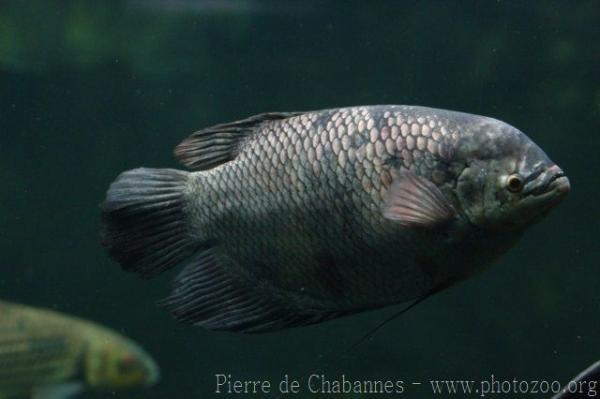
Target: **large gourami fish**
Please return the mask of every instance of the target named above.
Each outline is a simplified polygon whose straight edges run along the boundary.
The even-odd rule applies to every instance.
[[[173,293],[162,303],[175,317],[210,329],[256,333],[309,324],[409,300],[422,299],[469,276],[502,254],[517,241],[525,229],[550,211],[569,192],[569,182],[560,168],[527,136],[509,124],[487,117],[424,107],[392,106],[366,106],[297,113],[268,113],[198,131],[176,146],[175,155],[191,171],[139,168],[122,173],[110,187],[103,205],[103,243],[123,268],[149,278],[180,263],[186,265],[175,280]]]
[[[43,399],[56,399],[69,397],[87,389],[91,389],[111,391],[121,389],[155,384],[159,377],[158,368],[154,361],[134,342],[111,330],[88,321],[69,316],[53,311],[0,301],[0,399],[34,398]]]

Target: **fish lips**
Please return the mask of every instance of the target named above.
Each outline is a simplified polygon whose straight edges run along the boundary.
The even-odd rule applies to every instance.
[[[565,197],[570,191],[570,182],[568,178],[563,174],[562,176],[559,176],[550,182],[549,187],[549,192],[556,193],[561,199]]]
[[[535,209],[543,215],[548,212],[564,199],[570,191],[570,181],[561,169],[557,166],[553,165],[541,176],[532,183],[533,187],[529,188],[525,190],[525,196],[522,201],[525,209],[535,212]]]
[[[570,192],[570,184],[569,180],[563,171],[558,166],[554,165],[549,168],[541,182],[537,185],[538,187],[531,193],[536,197],[546,199],[546,198],[550,199],[561,200]]]
[[[160,370],[158,365],[151,359],[147,359],[146,363],[146,367],[147,377],[143,385],[143,386],[147,388],[152,386],[159,382],[160,378]]]

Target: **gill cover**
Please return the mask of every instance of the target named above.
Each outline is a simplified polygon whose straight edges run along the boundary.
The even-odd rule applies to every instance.
[[[485,213],[486,203],[485,195],[486,187],[486,181],[489,175],[484,163],[476,160],[472,162],[465,168],[459,176],[457,182],[456,191],[457,197],[464,213],[472,224],[477,225],[481,225],[485,224],[486,218],[486,211]]]

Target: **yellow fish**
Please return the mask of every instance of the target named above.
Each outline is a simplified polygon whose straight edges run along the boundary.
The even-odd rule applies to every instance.
[[[66,315],[53,311],[0,301],[0,399],[32,398],[41,399],[63,399],[74,395],[86,389],[112,390],[151,385],[159,380],[159,369],[153,359],[134,342],[114,331],[91,322]]]

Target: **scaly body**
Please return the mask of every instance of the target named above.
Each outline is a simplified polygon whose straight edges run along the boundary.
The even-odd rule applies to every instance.
[[[457,139],[457,128],[441,113],[432,114],[401,107],[361,107],[292,116],[288,119],[266,122],[251,139],[242,144],[238,157],[215,170],[194,173],[189,184],[189,212],[198,241],[216,240],[233,261],[228,265],[236,275],[246,275],[250,286],[271,291],[302,307],[348,310],[385,305],[415,298],[430,290],[442,278],[448,277],[441,268],[457,270],[452,261],[461,250],[452,239],[422,230],[407,228],[384,217],[382,211],[394,174],[403,170],[419,172],[444,184],[443,178],[448,174],[443,155],[450,152]],[[462,268],[465,260],[459,256]]]
[[[535,218],[527,216],[515,222],[509,217],[505,204],[516,201],[513,194],[497,193],[491,198],[488,186],[488,178],[503,179],[496,171],[522,168],[521,174],[535,171],[537,178],[566,180],[540,149],[517,129],[491,118],[421,107],[399,106],[371,106],[287,114],[268,114],[200,131],[182,143],[175,152],[184,163],[198,172],[141,169],[124,174],[111,188],[105,206],[106,242],[114,256],[127,268],[149,276],[183,261],[190,264],[177,281],[175,292],[165,304],[179,317],[211,328],[255,332],[317,322],[355,312],[423,297],[471,274],[505,251]],[[569,183],[561,183],[560,188],[550,186],[552,205],[566,192]],[[509,211],[517,215],[523,207],[515,206]]]

